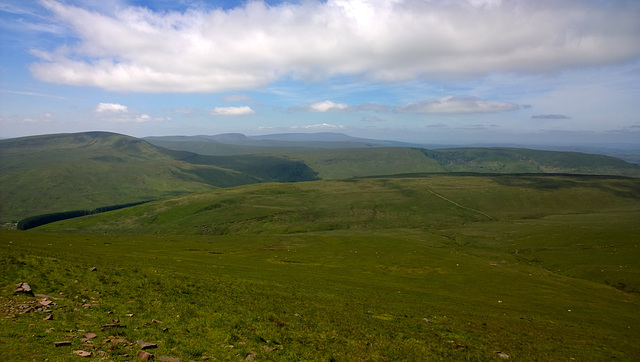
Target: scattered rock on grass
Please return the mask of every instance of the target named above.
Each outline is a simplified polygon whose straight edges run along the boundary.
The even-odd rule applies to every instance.
[[[84,338],[89,339],[87,340],[97,337],[97,334],[90,332],[85,334],[84,333]]]
[[[80,344],[80,348],[87,349],[94,349],[97,347],[90,342],[86,342],[88,343],[85,343],[81,345]]]
[[[154,348],[157,348],[157,344],[148,342],[144,342],[143,340],[137,340],[136,343],[140,345],[142,350]]]
[[[508,354],[500,352],[497,352],[498,356],[499,357],[503,359],[508,359],[511,357]]]
[[[54,346],[56,347],[69,346],[71,345],[71,341],[57,341],[59,342],[54,342]]]
[[[89,357],[93,353],[82,350],[75,350],[77,351],[73,351],[73,353],[81,357]]]
[[[116,338],[113,336],[108,337],[110,338],[105,339],[103,343],[105,344],[110,343],[113,348],[112,349],[118,348],[116,346],[116,345],[121,344],[125,346],[127,346],[130,344],[129,341],[123,338]]]
[[[34,296],[34,294],[31,288],[28,283],[24,282],[17,284],[17,286],[14,292],[14,294],[27,294],[31,296]]]
[[[158,361],[163,362],[182,362],[182,359],[180,358],[176,358],[168,356],[162,355],[164,356],[159,357]]]
[[[151,360],[155,357],[153,355],[145,351],[141,350],[135,355],[140,359],[145,360]]]
[[[111,322],[106,324],[102,326],[101,330],[103,331],[107,329],[118,328],[126,328],[126,325],[123,325],[119,324],[119,320],[112,320]]]

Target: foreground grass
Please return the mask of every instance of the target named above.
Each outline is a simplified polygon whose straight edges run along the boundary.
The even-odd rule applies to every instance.
[[[76,234],[2,231],[0,251],[3,315],[0,327],[0,356],[14,360],[73,358],[72,350],[104,351],[110,360],[127,360],[137,352],[136,339],[159,344],[151,353],[195,360],[207,355],[220,360],[239,360],[251,357],[263,360],[499,360],[498,351],[518,360],[611,360],[636,360],[640,357],[639,296],[602,283],[570,275],[572,269],[581,263],[569,258],[560,263],[555,255],[547,256],[539,249],[534,263],[513,252],[514,246],[524,251],[525,241],[516,224],[504,223],[516,243],[490,242],[486,235],[475,245],[464,240],[487,225],[479,222],[454,231],[388,230],[384,232],[329,232],[303,235],[239,236],[167,236]],[[56,304],[52,309],[53,320],[44,321],[45,313],[15,314],[6,307],[42,299],[11,295],[16,282],[28,281],[37,293],[47,294]],[[611,269],[620,257],[638,259],[638,230],[627,225],[627,236],[615,241],[624,254],[604,261],[607,275],[615,275]],[[628,283],[637,283],[638,263],[627,263]],[[90,350],[80,339],[86,331],[99,334]],[[127,328],[101,330],[102,326],[116,319]],[[53,341],[71,340],[71,347],[53,347]],[[569,242],[564,244],[564,256],[576,251]],[[125,339],[132,344],[113,344],[117,338]],[[553,221],[547,229],[539,229],[540,235],[554,228]],[[593,249],[609,254],[609,248]],[[590,239],[593,246],[604,240]],[[544,246],[536,240],[529,245]],[[550,263],[556,270],[545,268]]]
[[[28,231],[0,231],[0,356],[2,360],[71,360],[73,350],[88,350],[97,359],[130,360],[139,351],[138,339],[158,344],[152,353],[195,361],[207,356],[219,360],[499,360],[507,356],[513,360],[640,360],[640,247],[640,187],[637,179],[557,176],[521,176],[469,177],[433,176],[400,178],[254,185],[172,198],[122,210],[56,223]],[[18,282],[28,282],[40,297],[16,296],[12,294]],[[55,303],[45,313],[37,304],[45,298]],[[89,332],[97,334],[90,344],[81,338]],[[72,346],[54,347],[54,341],[70,341]]]

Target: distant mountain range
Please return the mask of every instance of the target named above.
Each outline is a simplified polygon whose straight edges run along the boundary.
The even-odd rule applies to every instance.
[[[640,177],[640,166],[609,156],[570,152],[545,151],[513,148],[469,148],[429,149],[417,144],[357,138],[338,133],[282,134],[249,137],[241,134],[225,134],[213,136],[182,136],[138,138],[106,132],[86,132],[73,134],[57,134],[0,140],[0,221],[13,221],[36,214],[81,209],[92,209],[105,206],[143,201],[218,188],[265,182],[293,182],[326,179],[415,174],[461,172],[484,173],[560,173]]]
[[[238,133],[231,133],[215,135],[146,137],[144,139],[152,144],[163,147],[188,151],[210,155],[223,155],[246,154],[270,152],[283,152],[325,149],[370,148],[379,147],[424,147],[424,145],[394,141],[369,139],[353,137],[341,133],[325,132],[319,133],[296,133],[274,134],[255,136],[248,136]]]
[[[198,153],[212,155],[250,154],[252,153],[298,151],[320,149],[370,148],[383,147],[413,147],[433,149],[454,148],[525,148],[539,150],[588,153],[612,156],[631,163],[640,164],[640,145],[625,144],[618,145],[522,145],[509,143],[493,144],[467,144],[463,145],[451,144],[415,143],[354,137],[345,134],[333,132],[321,132],[317,133],[289,133],[249,136],[239,133],[231,133],[215,135],[146,137],[144,139],[153,144],[164,147],[183,150],[187,150]]]

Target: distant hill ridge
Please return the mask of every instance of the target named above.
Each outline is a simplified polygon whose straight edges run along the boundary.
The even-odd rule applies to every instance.
[[[215,136],[180,136],[142,139],[108,132],[85,132],[69,134],[56,134],[0,140],[0,221],[11,221],[38,214],[80,209],[87,210],[111,205],[126,204],[218,188],[265,182],[289,182],[420,173],[472,172],[479,173],[548,173],[610,175],[640,177],[640,166],[628,163],[613,157],[572,152],[542,151],[512,148],[481,148],[427,149],[408,144],[356,138],[337,133],[272,135],[250,137],[239,134],[227,134]],[[217,147],[220,152],[209,152]]]
[[[0,221],[7,222],[38,214],[80,209],[93,209],[106,206],[151,200],[179,194],[260,182],[291,182],[317,179],[317,174],[302,162],[274,155],[221,157],[199,155],[189,152],[164,149],[137,138],[108,132],[86,132],[70,134],[57,134],[0,140]]]
[[[273,134],[254,136],[249,136],[239,133],[231,133],[215,135],[179,136],[147,137],[143,139],[153,144],[167,148],[190,151],[203,154],[214,155],[247,154],[253,153],[299,151],[325,149],[367,148],[380,147],[418,147],[422,145],[403,142],[352,137],[341,133],[325,132],[317,133],[295,133]]]

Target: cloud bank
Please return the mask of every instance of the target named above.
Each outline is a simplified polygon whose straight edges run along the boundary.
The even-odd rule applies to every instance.
[[[128,111],[128,107],[120,104],[110,103],[100,103],[95,107],[95,112],[100,113],[125,113]]]
[[[534,115],[530,117],[533,119],[570,119],[572,118],[565,115],[559,114],[547,114],[545,115]]]
[[[315,112],[328,112],[343,111],[348,109],[348,105],[344,103],[335,103],[329,100],[325,101],[314,103],[308,106],[308,110]]]
[[[239,107],[216,107],[212,110],[211,110],[210,114],[215,115],[229,116],[248,115],[255,114],[254,110],[248,106],[241,106]]]
[[[98,103],[94,110],[95,113],[99,115],[102,120],[114,123],[143,123],[155,121],[163,121],[168,119],[162,118],[153,118],[147,114],[136,115],[129,112],[129,108],[125,105],[114,103]]]
[[[408,0],[351,0],[305,1],[271,6],[259,1],[249,1],[243,6],[227,10],[196,8],[181,12],[169,11],[157,12],[141,7],[120,7],[110,12],[86,9],[53,0],[42,0],[42,5],[52,12],[57,27],[69,28],[73,35],[65,44],[55,49],[36,49],[31,53],[41,59],[30,67],[32,74],[42,81],[81,86],[91,86],[120,92],[215,92],[252,89],[286,78],[313,80],[346,75],[374,81],[399,82],[418,78],[444,80],[481,76],[497,72],[544,73],[579,67],[601,66],[631,59],[640,55],[640,21],[640,1],[601,2],[596,0],[574,1],[491,1],[469,0],[426,1]]]
[[[510,111],[519,109],[519,105],[507,102],[487,101],[478,98],[470,97],[457,97],[449,96],[411,104],[395,108],[395,113],[431,114],[453,114],[476,113],[488,113]]]
[[[317,124],[298,126],[293,126],[289,128],[292,130],[302,129],[307,130],[317,130],[315,131],[324,130],[334,130],[343,129],[346,127],[342,125],[337,125],[325,123],[319,123],[321,124]]]

